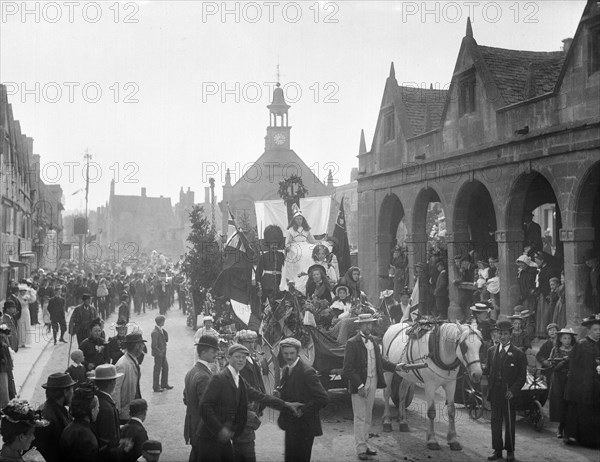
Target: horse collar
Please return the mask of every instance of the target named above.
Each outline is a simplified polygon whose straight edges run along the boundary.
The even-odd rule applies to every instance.
[[[449,365],[445,364],[442,360],[439,353],[440,339],[441,333],[441,329],[436,325],[433,331],[431,331],[428,341],[428,345],[431,359],[434,364],[441,369],[447,371],[451,371],[456,369],[461,365],[460,361],[457,356],[455,361]]]

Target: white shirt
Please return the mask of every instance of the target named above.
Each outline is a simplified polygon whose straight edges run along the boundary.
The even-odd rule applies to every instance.
[[[236,388],[240,387],[239,386],[239,374],[237,370],[230,365],[227,366],[227,367],[231,373],[235,383]]]
[[[130,417],[130,420],[134,420],[138,422],[143,426],[143,424],[142,420],[136,417]]]
[[[511,343],[509,342],[508,344],[504,345],[500,343],[499,350],[500,353],[502,349],[506,353],[508,353]]]

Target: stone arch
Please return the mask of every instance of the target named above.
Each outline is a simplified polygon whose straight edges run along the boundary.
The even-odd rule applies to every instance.
[[[569,208],[574,211],[574,227],[576,228],[589,230],[589,237],[591,237],[593,242],[592,247],[600,251],[600,161],[592,165],[585,173],[573,197],[573,206]]]
[[[379,286],[380,290],[385,290],[391,287],[389,276],[389,270],[391,262],[392,253],[394,246],[398,244],[396,237],[400,223],[405,217],[405,213],[403,205],[397,195],[392,193],[385,196],[381,204],[379,212],[377,235],[377,254],[379,281]]]
[[[430,203],[441,203],[441,209],[445,212],[445,208],[437,191],[431,187],[427,187],[420,190],[416,197],[412,212],[412,237],[413,247],[412,252],[414,259],[414,263],[419,262],[423,262],[427,260],[427,253],[428,229],[429,224],[427,220]]]
[[[459,189],[455,198],[453,212],[452,229],[456,243],[461,243],[466,247],[460,252],[466,252],[473,250],[479,255],[486,259],[492,256],[496,257],[498,253],[498,248],[495,237],[495,233],[497,229],[497,221],[495,209],[489,190],[483,183],[477,180],[465,182]]]

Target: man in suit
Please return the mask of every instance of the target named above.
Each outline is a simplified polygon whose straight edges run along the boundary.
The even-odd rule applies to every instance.
[[[485,372],[488,377],[488,391],[487,398],[491,405],[491,424],[493,453],[487,458],[491,461],[501,459],[503,448],[507,451],[506,461],[511,462],[515,460],[514,452],[515,448],[515,422],[516,418],[515,405],[515,399],[519,394],[526,380],[527,369],[527,360],[525,354],[518,348],[511,344],[512,324],[509,320],[498,321],[494,328],[498,332],[499,344],[491,347],[488,351]],[[504,420],[505,426],[504,442],[502,436],[502,424]]]
[[[543,246],[541,229],[540,225],[533,221],[534,214],[530,212],[524,215],[523,221],[524,241],[523,246],[524,248],[529,247],[536,251],[543,251]]]
[[[359,333],[347,341],[344,358],[343,375],[348,378],[354,416],[354,431],[357,454],[360,460],[369,460],[370,456],[374,456],[378,453],[368,447],[367,442],[369,430],[371,423],[373,406],[376,392],[378,388],[385,388],[384,370],[390,372],[402,369],[402,364],[394,364],[381,357],[379,346],[371,335],[372,324],[377,321],[372,314],[360,314],[358,320],[353,321],[359,325]]]
[[[66,373],[53,373],[48,378],[47,382],[41,386],[46,390],[46,400],[40,409],[42,417],[51,423],[45,427],[39,427],[35,429],[35,445],[44,458],[48,462],[60,462],[61,460],[59,448],[57,444],[63,431],[73,420],[67,408],[71,403],[76,382]]]
[[[64,339],[64,335],[66,331],[65,306],[65,300],[62,296],[60,286],[53,291],[51,297],[47,303],[47,310],[50,316],[50,320],[52,328],[54,343],[55,346],[57,343],[57,335],[60,327],[60,342],[67,343]]]
[[[299,403],[287,403],[278,398],[264,394],[250,386],[240,375],[249,354],[249,350],[241,344],[232,344],[227,351],[229,365],[211,379],[205,392],[200,405],[202,417],[198,432],[199,462],[255,462],[254,444],[239,444],[237,438],[242,434],[247,422],[247,411],[248,401],[255,401],[280,410],[287,408],[296,414]]]
[[[91,324],[92,320],[96,319],[98,315],[96,308],[90,304],[91,296],[90,294],[86,292],[81,295],[82,303],[74,308],[69,325],[69,332],[71,336],[75,335],[77,336],[78,346],[86,339],[90,336]]]
[[[103,364],[95,367],[93,379],[97,387],[96,394],[99,404],[99,410],[96,419],[91,425],[96,434],[98,440],[100,455],[100,460],[111,461],[113,457],[119,455],[120,431],[119,414],[114,400],[111,395],[115,389],[117,378],[123,376],[123,373],[117,373],[116,366],[109,364]]]
[[[185,381],[185,386],[183,394],[183,401],[186,406],[186,412],[184,428],[184,437],[186,444],[192,445],[189,461],[193,462],[198,459],[198,450],[196,436],[201,418],[200,411],[200,403],[210,380],[212,376],[212,365],[215,361],[219,350],[218,339],[212,336],[201,336],[195,345],[197,354],[199,359],[191,370],[186,374]]]
[[[135,399],[141,399],[140,380],[141,373],[138,359],[141,355],[145,346],[146,340],[142,339],[142,334],[138,332],[134,332],[126,335],[125,339],[122,343],[128,351],[117,361],[116,370],[124,375],[118,380],[114,395],[121,423],[124,424],[130,419],[129,410],[129,405]]]
[[[328,394],[322,385],[316,371],[301,360],[298,354],[302,344],[294,338],[286,338],[280,342],[280,351],[286,363],[282,375],[282,379],[279,388],[280,398],[288,402],[297,402],[302,403],[299,416],[287,411],[281,412],[278,419],[278,426],[285,431],[285,462],[309,462],[311,458],[312,448],[315,436],[322,436],[322,431],[319,410],[329,402]]]
[[[130,420],[121,429],[121,445],[131,447],[130,451],[124,455],[122,462],[135,462],[142,454],[142,444],[149,439],[148,435],[143,423],[146,418],[148,407],[146,400],[142,399],[135,399],[130,404]]]
[[[174,388],[168,384],[168,378],[169,368],[166,356],[167,349],[168,335],[167,331],[164,328],[165,320],[165,316],[159,314],[155,319],[156,326],[155,327],[151,334],[151,351],[154,358],[153,383],[153,388],[154,392],[162,392],[164,389],[169,390]]]
[[[434,294],[436,315],[442,319],[447,319],[448,317],[449,298],[448,279],[448,274],[446,268],[446,264],[443,259],[439,259],[436,264],[438,273],[435,283]]]

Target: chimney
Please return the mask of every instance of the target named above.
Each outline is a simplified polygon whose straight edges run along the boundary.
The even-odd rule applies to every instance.
[[[209,204],[211,203],[210,196],[210,187],[205,187],[205,196],[204,203]]]
[[[357,169],[356,167],[351,169],[350,181],[352,182],[357,180],[358,174],[358,167]]]
[[[562,40],[563,46],[563,52],[567,53],[572,45],[573,40],[574,39],[569,37]]]
[[[146,197],[146,189],[147,188],[143,187],[141,189],[141,197]]]

